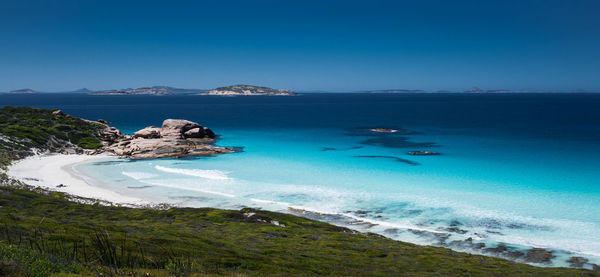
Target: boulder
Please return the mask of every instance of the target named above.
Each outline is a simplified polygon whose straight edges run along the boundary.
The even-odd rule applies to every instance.
[[[161,136],[161,128],[153,127],[155,126],[149,126],[134,133],[134,138],[142,138],[149,139],[160,138]]]
[[[161,136],[166,137],[177,137],[181,138],[186,131],[196,128],[204,128],[200,124],[190,121],[186,120],[174,119],[168,119],[163,122],[161,130]]]
[[[206,135],[204,128],[194,128],[184,132],[183,136],[186,138],[204,138]]]

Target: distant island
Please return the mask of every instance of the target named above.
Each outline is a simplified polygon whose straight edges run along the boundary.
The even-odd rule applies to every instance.
[[[292,95],[296,95],[296,92],[291,91],[287,90],[275,89],[261,86],[245,85],[239,84],[241,85],[235,85],[223,87],[219,87],[205,92],[200,93],[199,95],[216,95],[227,96],[242,95],[246,96],[257,95],[270,95],[279,96]]]
[[[85,88],[69,91],[39,91],[27,88],[9,91],[10,92],[0,92],[0,94],[41,94],[64,93],[78,93],[94,95],[197,95],[239,96],[263,95],[272,96],[280,96],[297,95],[297,92],[283,89],[277,89],[261,86],[239,84],[230,86],[218,87],[210,90],[204,89],[184,88],[180,88],[160,85],[135,88],[114,89],[102,90],[92,90]],[[477,87],[473,87],[463,90],[434,90],[412,89],[403,89],[399,88],[395,89],[362,90],[354,91],[327,91],[323,90],[301,91],[301,93],[353,93],[376,94],[413,94],[436,93],[475,94],[492,94],[515,93],[519,94],[534,93],[600,93],[600,91],[591,91],[578,89],[574,90],[538,91],[528,90],[492,89],[484,89]]]
[[[37,93],[37,91],[31,89],[25,88],[27,89],[22,89],[9,91],[9,93],[16,94],[30,94]]]
[[[373,90],[357,91],[354,93],[427,93],[427,91],[423,90],[403,89],[387,89],[383,90]]]
[[[522,91],[517,91],[516,91],[501,89],[495,89],[491,90],[487,89],[482,89],[477,87],[473,87],[469,89],[462,92],[465,93],[518,93]],[[527,92],[525,91],[523,91],[523,92]]]
[[[167,87],[143,87],[135,89],[131,88],[116,90],[109,90],[99,91],[88,93],[94,95],[167,95],[176,94],[176,92]]]

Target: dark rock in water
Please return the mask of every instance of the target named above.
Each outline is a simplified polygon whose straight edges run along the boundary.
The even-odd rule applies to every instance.
[[[508,251],[504,253],[504,257],[505,256],[511,259],[516,259],[521,257],[526,254],[522,253],[524,252],[518,251]]]
[[[491,253],[497,255],[495,256],[500,256],[505,257],[511,259],[517,259],[525,255],[522,251],[512,250],[515,249],[511,247],[507,247],[507,246],[503,244],[499,244],[497,247],[493,248],[487,248],[482,251],[485,253]]]
[[[110,124],[110,122],[106,120],[102,119],[98,119],[97,122],[104,124]]]
[[[456,220],[452,220],[450,223],[450,226],[453,227],[464,225],[462,223]]]
[[[392,235],[396,235],[398,234],[400,230],[397,228],[388,228],[390,229],[386,229],[383,231],[385,234]]]
[[[391,148],[428,148],[436,146],[436,143],[432,142],[411,142],[407,140],[409,139],[405,137],[391,136],[381,136],[379,137],[372,138],[362,141],[361,140],[361,144]]]
[[[446,245],[446,241],[450,236],[451,235],[447,233],[433,232],[421,230],[409,229],[408,231],[412,233],[421,237],[427,238],[432,240],[436,240],[437,241],[433,244],[436,245],[444,246]]]
[[[410,155],[421,156],[440,155],[440,153],[439,152],[429,151],[411,151],[406,154]]]
[[[574,256],[567,260],[571,267],[575,267],[580,268],[582,267],[590,261],[586,258]]]
[[[488,248],[484,249],[484,252],[487,253],[492,253],[497,255],[502,253],[508,251],[508,247],[506,245],[502,244],[498,244],[497,247],[492,248]]]
[[[404,163],[412,165],[419,165],[421,164],[410,160],[408,160],[393,156],[389,156],[373,155],[363,155],[361,156],[355,156],[353,157],[360,158],[379,158],[394,159],[395,161]]]
[[[448,227],[446,228],[442,228],[440,229],[446,231],[460,234],[464,234],[468,232],[467,231],[462,229],[460,229],[456,227]]]
[[[348,134],[352,136],[387,136],[408,135],[417,134],[417,132],[410,130],[405,129],[398,127],[384,127],[386,128],[380,127],[376,128],[370,127],[360,127],[358,128],[352,128],[346,129]]]
[[[538,248],[534,248],[530,250],[529,250],[526,255],[524,259],[528,262],[537,263],[550,263],[551,259],[555,257],[552,251],[545,250],[545,249]]]
[[[353,150],[363,148],[363,146],[354,146],[352,147],[342,148],[324,147],[320,150],[323,151],[340,151]]]
[[[394,133],[399,131],[395,129],[381,128],[372,128],[374,129],[370,129],[370,131],[375,132],[390,133]]]
[[[482,249],[485,247],[485,243],[480,242],[478,243],[473,243],[473,239],[470,237],[464,240],[456,240],[451,242],[446,246],[451,247],[459,248],[474,249]]]

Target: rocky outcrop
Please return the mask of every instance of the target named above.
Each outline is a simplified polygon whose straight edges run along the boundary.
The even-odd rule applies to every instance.
[[[121,157],[125,157],[142,159],[170,157],[199,156],[207,156],[219,154],[235,152],[235,148],[222,147],[213,145],[216,136],[212,130],[192,121],[177,119],[167,119],[163,123],[161,128],[150,126],[136,132],[133,137],[123,137],[120,141],[105,148],[105,150],[113,153]]]

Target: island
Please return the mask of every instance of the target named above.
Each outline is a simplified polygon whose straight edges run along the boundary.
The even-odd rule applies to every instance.
[[[111,147],[122,149],[135,142],[164,141],[164,148],[172,147],[166,142],[212,144],[218,136],[211,130],[197,123],[181,119],[166,119],[160,128],[150,126],[130,135],[124,135],[116,128],[100,122],[82,119],[57,110],[7,106],[0,109],[0,271],[3,276],[314,276],[318,275],[335,276],[595,276],[593,271],[573,268],[542,268],[498,258],[459,252],[440,247],[418,245],[394,240],[372,233],[365,233],[306,218],[307,211],[293,210],[283,213],[241,207],[237,210],[179,207],[155,203],[140,205],[118,203],[67,193],[78,181],[89,193],[100,189],[80,180],[73,180],[61,165],[53,165],[64,182],[50,187],[43,184],[45,180],[15,179],[8,174],[10,168],[28,159],[41,160],[48,154],[54,161],[76,156],[120,155],[124,158],[135,157],[135,150],[129,154],[110,151]],[[535,248],[526,254],[525,259],[530,262],[545,261],[552,252]],[[583,257],[572,257],[568,259],[575,268],[590,264]],[[467,239],[464,244],[476,244]],[[30,180],[40,186],[29,185]],[[507,248],[497,246],[499,252]]]
[[[38,92],[32,89],[27,88],[25,89],[21,89],[9,91],[9,93],[14,94],[33,94]]]
[[[231,96],[235,96],[239,95],[244,96],[263,95],[272,96],[286,96],[295,95],[298,93],[291,91],[287,90],[275,89],[267,87],[261,86],[245,85],[241,84],[239,85],[234,85],[230,86],[220,87],[204,92],[203,92],[198,95],[210,95]]]
[[[176,92],[168,87],[143,87],[135,89],[131,88],[116,90],[112,90],[96,91],[88,94],[95,95],[169,95],[176,94]]]

